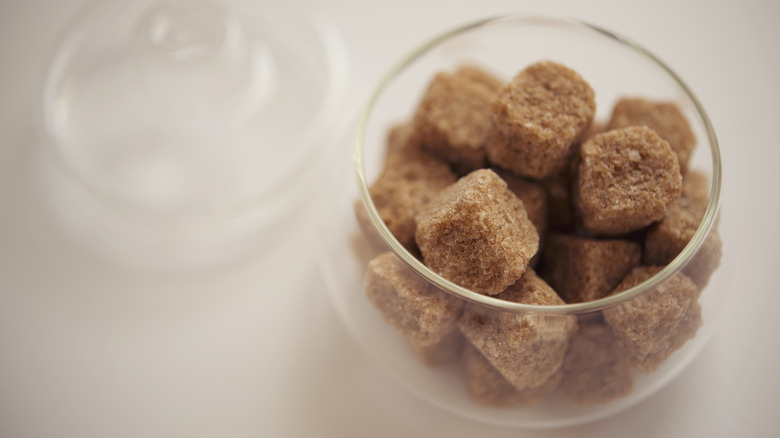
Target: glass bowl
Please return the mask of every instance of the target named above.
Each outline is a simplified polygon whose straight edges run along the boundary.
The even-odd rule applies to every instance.
[[[576,19],[530,15],[511,15],[481,20],[451,30],[421,45],[392,68],[374,91],[358,124],[353,161],[358,183],[356,188],[346,161],[335,166],[330,179],[332,197],[323,206],[323,243],[320,258],[327,286],[340,315],[356,339],[379,365],[415,394],[452,413],[492,424],[520,427],[553,427],[577,424],[612,415],[650,396],[668,383],[688,365],[709,338],[722,311],[727,293],[723,264],[717,229],[721,188],[721,164],[716,135],[703,108],[688,86],[663,62],[638,45],[611,32]],[[455,284],[427,267],[418,253],[405,248],[382,221],[369,189],[384,168],[390,128],[411,120],[433,76],[440,71],[452,71],[465,64],[480,66],[506,81],[530,64],[544,60],[556,61],[578,72],[595,91],[597,124],[608,121],[616,101],[623,96],[674,102],[687,118],[697,142],[687,170],[707,176],[706,210],[693,236],[675,258],[663,267],[642,269],[622,283],[621,291],[592,301],[556,305],[531,305],[484,295]],[[372,288],[392,287],[393,276],[431,292],[457,309],[455,328],[433,341],[412,341],[414,305],[402,299],[368,300]],[[384,250],[386,262],[378,280],[367,273],[367,264]],[[697,266],[705,265],[704,280],[697,276]],[[380,243],[372,246],[366,236],[372,236]],[[451,329],[440,317],[427,315]],[[368,226],[368,233],[361,233],[361,225]],[[640,242],[645,234],[630,237]]]

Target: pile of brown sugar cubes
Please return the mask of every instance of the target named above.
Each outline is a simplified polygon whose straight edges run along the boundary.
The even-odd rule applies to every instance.
[[[595,93],[578,73],[556,62],[543,61],[528,66],[507,83],[477,66],[465,65],[452,72],[440,72],[432,79],[411,120],[389,130],[384,169],[369,189],[378,214],[401,244],[437,274],[470,290],[504,300],[532,305],[558,305],[596,300],[629,289],[652,277],[679,254],[698,228],[708,204],[709,178],[687,167],[696,141],[687,120],[676,104],[631,97],[620,98],[606,123],[594,123]],[[648,293],[584,317],[561,314],[525,314],[486,308],[441,291],[418,275],[385,246],[360,203],[355,205],[359,224],[379,254],[368,263],[364,291],[386,322],[398,330],[424,362],[431,366],[460,362],[467,390],[474,402],[491,406],[524,405],[540,401],[556,390],[578,404],[604,403],[631,393],[637,373],[651,373],[697,332],[701,322],[700,293],[720,261],[721,241],[713,229],[694,260]]]

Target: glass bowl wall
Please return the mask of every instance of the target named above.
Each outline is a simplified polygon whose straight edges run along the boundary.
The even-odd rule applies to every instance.
[[[546,427],[576,424],[614,414],[644,399],[672,380],[695,356],[712,332],[726,295],[723,273],[717,270],[698,297],[703,325],[651,374],[631,370],[632,391],[614,400],[589,404],[572,403],[557,390],[532,405],[500,407],[484,406],[469,399],[460,361],[437,367],[426,366],[402,336],[386,322],[365,296],[363,282],[367,261],[377,253],[365,243],[354,216],[354,203],[359,198],[376,233],[414,275],[462,301],[471,309],[498,318],[514,318],[541,322],[539,336],[544,338],[546,329],[575,320],[582,326],[592,323],[603,324],[602,313],[613,313],[670,288],[697,255],[703,256],[705,239],[713,237],[720,196],[721,167],[716,135],[702,107],[689,88],[668,66],[639,46],[608,31],[574,19],[523,15],[513,15],[478,21],[442,34],[413,51],[387,74],[372,95],[358,127],[353,165],[358,177],[357,190],[344,165],[337,166],[331,181],[335,202],[329,200],[321,259],[326,281],[337,308],[353,335],[378,364],[413,392],[432,403],[463,416],[494,424],[525,427]],[[437,275],[400,244],[382,222],[367,190],[383,169],[387,134],[391,127],[410,120],[423,93],[435,73],[469,63],[481,66],[507,81],[529,64],[543,60],[557,61],[577,71],[595,90],[597,107],[595,121],[607,122],[614,104],[620,97],[636,96],[675,102],[687,117],[698,143],[688,167],[710,177],[709,205],[697,231],[683,251],[673,261],[650,279],[621,293],[595,301],[557,306],[534,306],[512,303],[470,291]]]

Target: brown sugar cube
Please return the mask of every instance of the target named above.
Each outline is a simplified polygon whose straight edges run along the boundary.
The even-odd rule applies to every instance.
[[[646,126],[655,131],[660,137],[669,142],[671,148],[677,156],[682,173],[686,171],[696,140],[687,119],[677,105],[673,102],[657,102],[639,98],[623,98],[618,101],[613,110],[608,129],[616,129],[631,126]]]
[[[491,103],[496,93],[482,84],[460,75],[443,72],[436,75],[430,84],[417,109],[413,121],[414,139],[427,151],[452,165],[454,169],[460,173],[466,173],[485,166],[484,142],[491,129]]]
[[[678,272],[648,292],[626,302],[604,310],[603,314],[606,322],[612,329],[614,336],[625,346],[633,367],[645,373],[652,373],[675,351],[694,335],[701,324],[701,310],[697,300],[698,288],[689,277]],[[634,269],[616,288],[613,293],[624,291],[645,281],[663,268],[659,266],[643,266]]]
[[[384,252],[370,261],[367,268],[364,286],[367,297],[380,312],[387,323],[401,332],[413,345],[424,346],[431,346],[441,341],[455,329],[457,319],[462,309],[462,301],[457,298],[439,290],[416,274],[391,252]]]
[[[707,176],[700,172],[692,169],[684,174],[681,195],[682,196],[695,200],[699,203],[706,209],[709,203],[710,184],[710,180]]]
[[[358,199],[354,202],[353,207],[356,219],[362,233],[371,248],[378,251],[382,251],[387,249],[387,246],[376,228],[371,221],[365,208],[361,200]]]
[[[610,327],[600,320],[584,322],[580,321],[578,331],[571,338],[562,368],[563,377],[559,387],[566,398],[573,402],[586,405],[591,404],[604,403],[628,395],[633,389],[633,379],[630,365],[625,353],[615,338]]]
[[[552,377],[560,368],[570,335],[576,328],[576,319],[570,316],[535,314],[523,314],[492,310],[474,304],[468,305],[459,319],[458,326],[468,341],[517,389],[523,389],[537,387]],[[519,303],[538,305],[560,305],[565,303],[530,267],[521,279],[497,297],[506,300]]]
[[[493,295],[500,293],[519,278],[538,249],[538,234],[528,218],[523,204],[507,187],[506,183],[494,172],[488,169],[480,169],[469,174],[445,190],[417,219],[416,241],[427,266],[449,280],[479,293]]]
[[[466,384],[469,395],[477,403],[487,406],[512,406],[529,405],[540,401],[557,387],[561,379],[561,372],[557,372],[537,387],[520,390],[513,385],[486,359],[481,355],[477,349],[468,343],[465,344],[463,354],[463,361]]]
[[[547,224],[548,208],[547,195],[544,189],[539,183],[528,181],[507,171],[496,169],[495,172],[507,183],[507,187],[522,201],[528,216],[536,229],[541,240],[546,232]]]
[[[539,235],[539,247],[543,246],[547,229],[548,217],[547,195],[544,189],[539,183],[528,181],[507,171],[496,169],[496,173],[506,182],[509,189],[522,201],[528,216]],[[540,254],[538,251],[529,262],[529,266],[536,267],[540,258]]]
[[[694,200],[701,204],[704,210],[709,206],[709,199],[711,187],[711,182],[709,177],[702,173],[694,169],[689,169],[683,177],[683,182],[681,195]],[[713,230],[718,228],[720,217],[719,215],[715,217],[713,224]]]
[[[560,64],[548,61],[534,64],[522,71],[504,87],[493,104],[493,123],[495,131],[485,146],[488,160],[497,166],[510,170],[519,175],[542,180],[563,170],[572,154],[572,146],[582,139],[589,129],[596,107],[593,90],[576,72]]]
[[[596,121],[594,120],[591,125],[587,132],[583,138],[583,142],[598,134],[605,132],[609,130],[608,124],[602,121]]]
[[[544,267],[544,277],[554,290],[568,303],[586,302],[604,297],[610,293],[626,274],[640,264],[642,248],[639,244],[628,240],[610,239],[593,239],[560,234],[551,234],[543,253]]]
[[[455,182],[457,178],[446,163],[424,152],[415,150],[405,150],[390,155],[383,171],[370,188],[370,195],[381,218],[399,242],[410,251],[416,251],[414,236],[416,228],[415,216],[425,208],[427,204],[445,188]],[[364,229],[374,227],[369,223],[364,223]]]
[[[385,167],[387,167],[389,161],[394,161],[393,156],[398,153],[410,153],[414,156],[417,145],[410,141],[411,127],[411,123],[399,123],[392,127],[388,132],[386,144]],[[379,233],[370,220],[366,209],[361,200],[357,199],[352,206],[359,226],[364,236],[372,248],[376,250],[382,251],[386,249],[386,244]],[[410,244],[408,236],[404,237],[405,232],[394,233],[409,250],[414,249],[413,238]],[[391,231],[395,230],[398,231],[398,227],[394,226]],[[440,168],[444,166],[437,165],[433,167]],[[435,169],[433,173],[437,173]],[[383,213],[387,214],[387,210]]]
[[[711,230],[696,254],[683,269],[683,273],[689,276],[697,285],[701,291],[707,285],[712,274],[720,265],[722,254],[722,241],[717,230],[719,217],[716,217]],[[701,173],[694,170],[689,170],[683,180],[682,197],[694,200],[704,206],[702,211],[706,211],[709,201],[710,181],[708,177]]]
[[[645,240],[644,257],[645,263],[655,265],[665,265],[671,262],[685,247],[698,229],[708,205],[708,193],[709,185],[705,177],[692,171],[687,173],[683,181],[682,195],[677,200],[673,202],[665,216],[648,230]],[[712,273],[719,266],[722,253],[722,242],[717,230],[713,229],[695,255],[684,268],[683,272],[691,278],[701,290],[707,284]]]
[[[432,345],[425,346],[413,344],[413,348],[425,364],[432,367],[436,367],[459,360],[465,341],[464,337],[456,327],[455,327],[438,342]]]
[[[687,244],[698,228],[705,211],[705,207],[695,200],[682,195],[681,197],[673,202],[665,216],[648,230],[645,241],[644,260],[646,264],[659,265],[665,265],[672,261],[682,250]]]
[[[571,188],[573,180],[573,175],[567,172],[562,172],[559,174],[542,180],[541,183],[545,190],[548,202],[548,222],[547,227],[549,231],[564,232],[570,232],[574,230],[576,225],[576,217]]]
[[[489,72],[484,69],[473,64],[464,64],[457,69],[455,73],[457,75],[470,80],[487,88],[495,93],[499,93],[505,82],[500,79],[494,74]]]
[[[694,256],[683,269],[683,273],[693,280],[701,292],[709,282],[711,275],[720,265],[722,254],[722,241],[717,230],[712,229],[705,239],[702,245]]]
[[[620,235],[642,228],[662,218],[670,204],[681,195],[682,178],[677,160],[668,143],[647,127],[627,127],[596,135],[581,146],[581,160],[574,192],[575,201],[587,232],[594,235]]]
[[[419,144],[415,142],[412,136],[413,131],[411,123],[398,123],[389,130],[386,145],[386,157],[390,158],[393,154],[411,149],[418,149],[420,148]]]

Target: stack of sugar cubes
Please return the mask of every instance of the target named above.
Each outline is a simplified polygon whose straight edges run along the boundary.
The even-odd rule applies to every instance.
[[[376,211],[400,244],[438,275],[472,291],[508,301],[532,305],[559,305],[596,300],[624,291],[650,278],[678,255],[696,231],[709,202],[707,176],[687,168],[696,140],[683,114],[675,104],[627,96],[617,101],[607,123],[594,123],[595,92],[577,72],[557,62],[543,61],[528,66],[507,83],[478,66],[465,65],[452,72],[440,72],[432,79],[411,120],[392,128],[388,135],[384,169],[369,189]],[[632,370],[650,374],[697,332],[702,320],[698,297],[720,260],[721,242],[714,229],[690,264],[653,290],[586,319],[575,316],[513,313],[470,303],[427,282],[388,250],[359,202],[355,212],[365,235],[378,254],[367,266],[364,291],[386,322],[396,328],[426,364],[433,366],[456,361],[462,363],[467,391],[476,402],[489,406],[522,405],[539,401],[557,389],[576,404],[604,403],[632,392]]]

